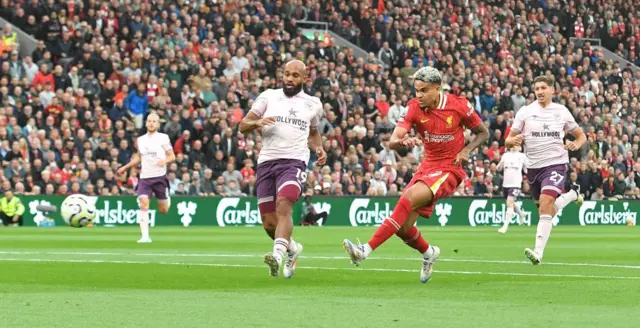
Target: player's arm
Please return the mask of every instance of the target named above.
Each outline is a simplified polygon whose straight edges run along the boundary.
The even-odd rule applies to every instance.
[[[164,163],[158,163],[162,166],[163,165],[169,164],[175,161],[176,157],[172,147],[171,142],[167,134],[166,137],[164,141],[162,146],[165,151],[165,156]]]
[[[469,129],[474,133],[474,137],[463,149],[463,151],[467,150],[467,154],[484,144],[485,144],[489,137],[489,132],[487,128],[473,107],[470,102],[466,101],[466,105],[465,112],[461,113],[462,117],[462,122],[465,127]]]
[[[141,163],[141,159],[139,153],[138,154],[137,152],[133,154],[129,163],[119,168],[117,171],[118,174],[122,174],[126,171],[132,167],[139,165]]]
[[[266,111],[268,102],[266,94],[266,90],[255,100],[250,111],[247,114],[241,121],[239,125],[239,129],[241,133],[248,133],[253,131],[258,128],[275,124],[275,119],[271,117],[263,118],[263,116]]]
[[[565,148],[570,151],[576,151],[582,148],[587,139],[581,127],[577,123],[569,111],[567,110],[565,114],[565,131],[569,132],[570,134],[574,136],[575,140],[573,141],[569,141],[565,144]]]
[[[323,142],[322,136],[318,128],[321,119],[324,115],[324,110],[322,104],[318,99],[317,103],[318,107],[316,109],[317,114],[311,119],[310,126],[308,141],[308,147],[317,154],[318,158],[316,162],[317,165],[324,165],[326,161],[327,155],[322,146]]]
[[[502,171],[504,167],[504,155],[503,155],[500,160],[496,168],[498,172],[499,171]]]
[[[408,133],[413,125],[413,117],[412,112],[409,108],[399,119],[395,128],[389,141],[389,148],[392,150],[397,150],[403,147],[411,148],[417,145],[421,145],[422,141],[416,137],[410,138]]]
[[[510,148],[516,146],[521,146],[524,140],[524,136],[521,133],[523,129],[524,125],[524,121],[522,116],[523,110],[522,108],[515,116],[514,121],[512,124],[509,134],[505,140],[505,147]]]
[[[486,143],[489,137],[489,132],[486,126],[482,123],[471,129],[475,136],[474,137],[465,148],[469,153],[474,150],[480,146]]]

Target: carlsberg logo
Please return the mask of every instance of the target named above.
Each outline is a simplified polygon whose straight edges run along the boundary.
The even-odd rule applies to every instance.
[[[636,225],[637,212],[632,211],[629,207],[629,202],[617,203],[598,204],[596,201],[585,201],[579,211],[579,221],[582,226],[600,224],[625,224],[629,221],[634,225]]]
[[[488,200],[473,200],[468,211],[468,218],[470,226],[485,225],[500,225],[504,223],[504,219],[506,215],[506,203],[502,202],[498,207],[496,203],[492,203],[487,209]],[[531,224],[531,212],[525,210],[521,207],[521,211],[523,212],[525,217],[523,219],[525,225],[530,226]],[[514,213],[511,219],[511,223],[516,223],[518,215]],[[517,203],[522,206],[522,201]]]
[[[108,224],[112,225],[119,224],[131,224],[133,225],[138,224],[138,218],[139,208],[124,208],[124,202],[119,200],[115,201],[111,200],[96,201],[96,216],[94,220],[94,224],[102,224],[104,225]],[[150,226],[155,226],[156,210],[151,209],[147,212],[149,213]]]
[[[225,198],[221,199],[217,206],[216,215],[218,225],[222,227],[229,225],[251,225],[262,224],[260,214],[258,209],[251,209],[251,203],[248,198],[243,198],[244,202],[240,204],[240,198],[234,197],[232,198]]]
[[[349,219],[352,226],[367,225],[380,225],[385,219],[391,215],[391,208],[389,202],[380,203],[375,201],[371,207],[369,204],[371,200],[366,198],[357,198],[352,201],[349,211]]]

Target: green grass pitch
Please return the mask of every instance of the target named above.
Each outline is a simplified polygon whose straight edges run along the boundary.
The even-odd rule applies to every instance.
[[[425,285],[419,282],[420,256],[395,237],[380,248],[358,269],[351,265],[341,247],[342,238],[367,240],[375,228],[295,228],[294,237],[306,247],[293,280],[270,278],[261,257],[273,247],[261,228],[193,228],[163,227],[151,229],[154,244],[137,245],[137,227],[71,229],[67,227],[0,229],[0,327],[386,327],[637,327],[640,320],[640,234],[637,228],[559,226],[554,229],[542,266],[533,266],[523,257],[523,249],[534,245],[535,227],[514,227],[505,235],[498,234],[495,227],[471,228],[458,227],[422,228],[424,236],[443,251],[431,281]]]

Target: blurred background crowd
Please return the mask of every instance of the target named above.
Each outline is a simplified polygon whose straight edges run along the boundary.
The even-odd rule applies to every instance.
[[[545,73],[555,78],[558,102],[567,105],[589,138],[584,147],[571,155],[569,183],[578,182],[589,199],[640,198],[639,130],[640,72],[606,59],[590,42],[577,42],[573,37],[599,39],[602,45],[636,65],[640,65],[640,4],[632,0],[533,0],[479,1],[463,0],[361,1],[273,0],[149,0],[0,0],[0,16],[11,23],[4,26],[0,42],[0,160],[0,189],[27,194],[66,194],[79,192],[94,195],[132,194],[138,180],[136,170],[125,176],[115,175],[116,168],[128,162],[135,151],[135,138],[144,132],[143,121],[148,112],[159,113],[163,131],[170,136],[178,160],[168,168],[172,195],[255,195],[255,164],[262,145],[259,134],[241,135],[236,127],[262,90],[281,87],[283,64],[294,57],[308,63],[308,77],[303,90],[322,99],[326,114],[320,125],[329,162],[322,168],[309,163],[307,193],[329,195],[397,195],[411,178],[422,156],[422,149],[390,151],[386,142],[413,91],[410,75],[423,65],[435,66],[447,77],[444,91],[468,98],[491,131],[490,141],[467,164],[468,177],[456,192],[461,196],[501,196],[501,173],[496,171],[515,112],[534,100],[532,78]],[[300,28],[303,21],[327,22],[330,29],[369,53],[368,58],[356,58],[353,48],[339,47],[323,33],[304,34]],[[16,28],[34,36],[39,44],[32,53],[21,57]]]

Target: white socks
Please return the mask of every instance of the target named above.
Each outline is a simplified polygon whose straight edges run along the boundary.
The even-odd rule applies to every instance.
[[[430,245],[429,244],[429,248],[422,254],[424,259],[425,258],[428,259],[432,257],[434,253],[434,250],[432,246]]]
[[[571,202],[576,201],[578,197],[577,193],[573,190],[570,190],[570,191],[559,196],[555,201],[556,211],[561,211],[565,206]]]
[[[290,238],[287,251],[289,254],[293,254],[293,253],[297,252],[297,244],[293,238]]]
[[[507,229],[513,216],[514,212],[514,207],[507,207],[504,220],[503,229]]]
[[[279,262],[281,262],[284,255],[286,253],[289,246],[289,241],[283,238],[276,238],[274,241],[273,250],[273,254]]]
[[[553,226],[552,221],[552,217],[549,215],[541,215],[537,227],[537,231],[535,245],[535,251],[542,259],[543,253],[550,235]]]
[[[364,254],[364,258],[366,258],[370,255],[373,250],[369,244],[368,243],[364,245],[363,244],[364,251],[363,256]]]
[[[148,209],[141,209],[139,212],[139,224],[141,232],[142,239],[146,239],[150,238],[149,235],[149,214]]]

